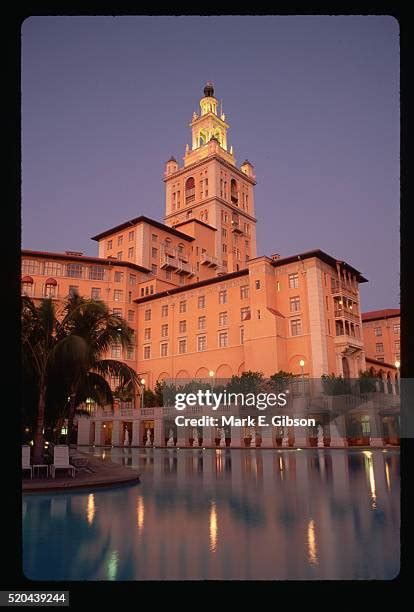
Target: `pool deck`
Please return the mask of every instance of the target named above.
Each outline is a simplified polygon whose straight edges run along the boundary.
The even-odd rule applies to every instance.
[[[77,470],[74,478],[62,470],[57,473],[55,479],[43,477],[30,479],[28,472],[25,472],[25,476],[22,480],[22,491],[25,493],[36,493],[44,491],[73,490],[85,488],[90,488],[141,482],[139,472],[132,468],[119,465],[107,459],[103,460],[89,454],[77,452],[77,455],[83,454],[88,458],[89,462],[88,466],[94,471],[92,473],[82,470]]]

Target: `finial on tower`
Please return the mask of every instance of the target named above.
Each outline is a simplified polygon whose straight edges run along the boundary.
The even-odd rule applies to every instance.
[[[205,86],[204,89],[204,96],[207,97],[214,97],[214,87],[212,82],[208,81]]]

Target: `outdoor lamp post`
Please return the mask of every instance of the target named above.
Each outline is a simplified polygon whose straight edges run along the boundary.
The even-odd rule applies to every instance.
[[[146,382],[144,378],[143,377],[140,381],[140,382],[142,386],[141,403],[141,410],[143,410],[144,406],[144,398],[145,386],[145,382]]]
[[[304,367],[305,363],[304,359],[301,359],[299,362],[300,367],[301,367],[302,385],[302,389],[303,395],[305,395],[304,378]]]
[[[211,382],[211,390],[213,390],[214,382],[214,380],[215,372],[212,370],[209,371],[209,375]]]
[[[394,366],[395,364],[395,366],[397,369],[398,377],[399,375],[400,365],[400,361],[398,360],[396,360]]]

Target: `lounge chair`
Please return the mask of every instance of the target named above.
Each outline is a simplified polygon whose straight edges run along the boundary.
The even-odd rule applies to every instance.
[[[31,450],[29,445],[22,445],[22,470],[29,470],[30,472],[30,477],[33,478],[33,469],[30,462],[30,452]]]
[[[51,474],[52,478],[55,478],[55,471],[58,469],[63,469],[71,472],[73,478],[75,475],[75,467],[69,463],[69,449],[67,445],[55,445],[53,451],[53,463],[50,467]]]

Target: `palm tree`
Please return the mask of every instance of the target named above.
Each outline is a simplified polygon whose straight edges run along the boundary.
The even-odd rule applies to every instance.
[[[51,373],[57,362],[62,362],[65,357],[68,366],[80,360],[84,350],[84,341],[80,338],[74,336],[70,337],[63,337],[60,332],[60,323],[56,316],[55,308],[51,299],[43,299],[37,307],[30,298],[24,296],[22,310],[22,356],[24,369],[33,371],[36,379],[38,388],[37,411],[35,420],[34,447],[33,459],[35,463],[42,463],[44,443],[43,436],[45,421],[46,396]]]
[[[118,381],[118,391],[125,389],[132,393],[138,379],[136,372],[126,364],[115,359],[102,358],[114,344],[120,344],[124,350],[132,347],[133,330],[129,327],[123,318],[112,314],[104,302],[82,298],[76,294],[68,298],[64,308],[63,317],[59,331],[58,336],[67,337],[75,336],[83,340],[85,351],[78,363],[72,362],[72,368],[65,368],[65,378],[69,381],[70,397],[68,416],[68,441],[73,429],[73,422],[77,406],[89,396],[101,403],[113,404],[114,396],[106,379],[114,376]],[[67,364],[66,356],[62,354],[63,362]]]

